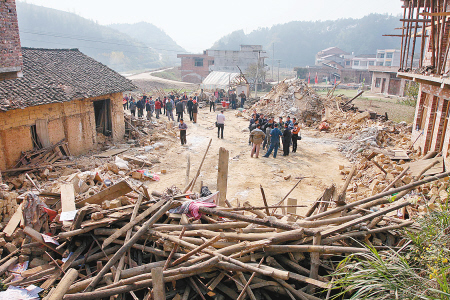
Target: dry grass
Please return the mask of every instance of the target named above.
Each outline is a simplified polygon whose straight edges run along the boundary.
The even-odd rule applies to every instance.
[[[409,106],[401,103],[399,99],[392,97],[384,97],[378,94],[373,94],[369,92],[365,92],[362,96],[354,100],[353,103],[361,110],[366,110],[373,111],[379,114],[383,115],[387,113],[389,119],[398,122],[404,121],[408,123],[412,123],[414,118],[415,107]],[[357,90],[337,89],[334,93],[334,95],[340,95],[342,94],[350,99],[357,95]],[[322,95],[326,95],[327,91],[321,91],[317,93]]]

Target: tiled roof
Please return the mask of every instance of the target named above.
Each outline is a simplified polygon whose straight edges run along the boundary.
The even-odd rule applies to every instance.
[[[76,49],[40,49],[23,47],[23,77],[16,79],[0,81],[0,111],[3,111],[45,104],[63,102],[78,99],[96,97],[108,94],[133,90],[138,88],[131,81],[104,65]]]

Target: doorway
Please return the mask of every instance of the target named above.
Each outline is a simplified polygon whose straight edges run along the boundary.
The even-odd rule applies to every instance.
[[[96,132],[101,133],[105,136],[112,136],[112,129],[111,110],[110,99],[105,99],[107,100],[101,100],[95,101],[93,102],[94,108],[95,119],[96,127]]]

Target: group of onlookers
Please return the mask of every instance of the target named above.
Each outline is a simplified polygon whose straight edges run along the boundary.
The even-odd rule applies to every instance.
[[[190,120],[196,123],[197,121],[198,106],[199,98],[197,93],[193,96],[187,96],[186,92],[181,96],[175,96],[173,92],[169,92],[171,93],[161,99],[158,97],[154,100],[152,96],[142,95],[140,99],[136,101],[130,94],[130,96],[126,95],[123,99],[123,108],[128,110],[129,109],[132,116],[136,116],[136,110],[137,112],[137,118],[144,118],[144,110],[145,108],[147,120],[151,120],[154,112],[156,117],[158,120],[162,114],[168,117],[168,119],[174,121],[174,116],[173,111],[175,110],[177,117],[177,122],[179,122],[183,117],[187,110]]]
[[[238,104],[240,108],[243,108],[245,102],[247,98],[243,90],[239,95],[236,95],[236,93],[233,89],[228,92],[228,100],[232,109],[237,109]],[[224,99],[224,92],[225,91],[216,89],[209,99],[210,107],[210,113],[213,109],[215,112],[215,107],[216,103],[220,103]],[[238,96],[240,100],[240,103],[238,103]]]
[[[280,138],[283,146],[283,156],[288,156],[290,151],[290,147],[292,144],[292,151],[294,154],[297,150],[297,141],[301,139],[300,127],[295,117],[291,120],[290,116],[288,116],[285,122],[281,116],[276,122],[274,117],[265,117],[264,114],[259,114],[254,111],[249,125],[250,135],[249,143],[253,145],[251,153],[252,158],[254,154],[258,159],[261,143],[264,150],[267,146],[267,151],[264,157],[268,157],[274,151],[273,157],[276,158],[278,149],[280,146]]]

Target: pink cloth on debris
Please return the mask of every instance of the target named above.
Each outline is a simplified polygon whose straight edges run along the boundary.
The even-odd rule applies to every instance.
[[[189,206],[189,213],[186,215],[189,217],[193,217],[196,219],[200,219],[201,217],[201,213],[199,213],[199,208],[202,207],[216,207],[216,205],[215,203],[211,203],[198,201],[192,201]]]

